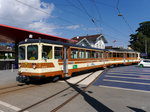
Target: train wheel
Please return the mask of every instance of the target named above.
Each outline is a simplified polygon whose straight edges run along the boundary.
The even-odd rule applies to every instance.
[[[143,64],[140,64],[140,67],[143,68],[144,67]]]
[[[54,82],[57,82],[60,78],[60,76],[56,76],[52,78],[53,83]]]

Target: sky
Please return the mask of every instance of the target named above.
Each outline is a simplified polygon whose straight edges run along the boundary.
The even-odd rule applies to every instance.
[[[0,24],[2,24],[30,30],[44,33],[57,36],[71,39],[73,37],[80,36],[93,35],[97,34],[102,33],[107,40],[109,45],[125,47],[129,46],[130,34],[136,33],[136,29],[139,27],[139,23],[150,20],[150,16],[149,13],[150,9],[149,4],[150,4],[150,0],[0,0]],[[123,15],[118,17],[119,12]]]

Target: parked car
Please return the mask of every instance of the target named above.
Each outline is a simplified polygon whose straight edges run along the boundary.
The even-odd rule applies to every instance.
[[[150,59],[143,59],[143,61],[142,59],[138,65],[140,67],[150,67]]]

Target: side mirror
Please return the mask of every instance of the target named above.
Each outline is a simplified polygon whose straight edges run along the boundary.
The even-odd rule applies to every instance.
[[[49,58],[47,58],[47,54],[48,53],[44,52],[42,54],[42,59],[44,59],[45,61]]]

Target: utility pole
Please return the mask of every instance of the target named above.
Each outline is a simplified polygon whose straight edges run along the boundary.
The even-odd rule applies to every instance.
[[[117,40],[113,40],[114,46],[115,49],[116,45]]]
[[[145,48],[146,58],[148,54],[147,49],[147,40],[145,38]]]

